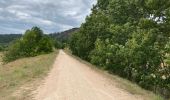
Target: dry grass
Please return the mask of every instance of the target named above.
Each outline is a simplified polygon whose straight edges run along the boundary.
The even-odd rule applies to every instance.
[[[26,58],[20,59],[10,63],[3,65],[1,63],[0,68],[0,100],[29,100],[31,97],[29,93],[30,93],[30,91],[38,85],[38,81],[42,79],[48,72],[52,66],[57,54],[55,51],[54,53],[43,55],[42,55],[35,57]]]
[[[122,78],[116,75],[110,74],[106,71],[102,69],[98,69],[100,68],[93,65],[86,61],[85,61],[78,57],[71,54],[71,50],[70,52],[67,48],[67,50],[65,50],[65,52],[81,62],[89,66],[93,69],[99,72],[104,74],[112,80],[115,82],[113,83],[117,83],[116,86],[125,90],[129,92],[134,95],[140,95],[146,98],[145,100],[164,100],[163,98],[158,95],[155,94],[150,91],[148,91],[144,89],[143,89],[139,86],[137,84],[133,83],[130,81]]]
[[[3,63],[2,58],[3,54],[4,53],[0,52],[0,65],[1,67]]]

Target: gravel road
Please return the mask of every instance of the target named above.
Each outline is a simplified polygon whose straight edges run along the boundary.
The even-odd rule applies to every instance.
[[[98,71],[94,70],[87,65],[82,63],[64,52],[61,49],[52,69],[44,80],[42,85],[40,85],[36,91],[35,98],[35,100],[145,100],[140,98],[142,96],[137,96],[130,93],[120,88],[116,87],[116,86],[112,80],[105,75]]]

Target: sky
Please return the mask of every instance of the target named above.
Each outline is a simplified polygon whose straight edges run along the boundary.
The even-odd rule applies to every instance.
[[[0,34],[9,34],[24,33],[26,29],[29,29],[34,26],[38,26],[39,27],[46,33],[60,32],[69,29],[76,27],[79,27],[85,20],[86,16],[90,14],[92,6],[96,3],[96,0],[0,0]]]

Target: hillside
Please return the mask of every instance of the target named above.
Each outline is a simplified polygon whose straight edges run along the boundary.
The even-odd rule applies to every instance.
[[[60,41],[64,41],[68,40],[68,39],[71,35],[71,34],[75,32],[80,28],[74,28],[61,32],[57,32],[49,34],[47,34],[51,37]],[[21,37],[23,35],[21,34],[0,34],[0,45],[7,45],[11,42]]]
[[[19,34],[0,34],[0,43],[1,45],[5,45],[8,44],[14,40],[15,40],[21,37],[23,35]]]
[[[72,33],[73,33],[79,30],[79,28],[73,28],[62,32],[54,33],[49,34],[49,36],[55,39],[60,41],[64,41],[68,40]]]
[[[48,36],[54,40],[54,44],[56,48],[64,48],[65,46],[65,42],[66,44],[69,39],[72,33],[73,33],[79,30],[79,28],[74,28],[61,32],[57,32],[49,34],[46,35]],[[0,51],[2,51],[6,50],[9,45],[12,41],[16,40],[22,37],[22,34],[0,34]]]

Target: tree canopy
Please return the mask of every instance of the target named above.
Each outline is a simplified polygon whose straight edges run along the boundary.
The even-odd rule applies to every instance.
[[[23,36],[19,39],[15,41],[12,43],[11,44],[8,48],[8,50],[5,55],[4,60],[6,61],[10,61],[15,60],[22,57],[27,57],[34,56],[44,53],[48,53],[53,51],[53,43],[51,39],[46,35],[44,35],[42,30],[41,29],[37,27],[33,27],[31,30],[27,30]]]
[[[144,88],[148,89],[161,94],[166,97],[170,96],[170,66],[166,62],[169,57],[170,49],[167,49],[170,42],[170,0],[98,0],[98,3],[93,7],[91,15],[87,16],[86,22],[82,24],[78,32],[73,34],[70,43],[70,48],[74,54],[79,56],[84,59],[87,60],[100,67],[103,67],[113,73],[128,79],[139,84]]]

